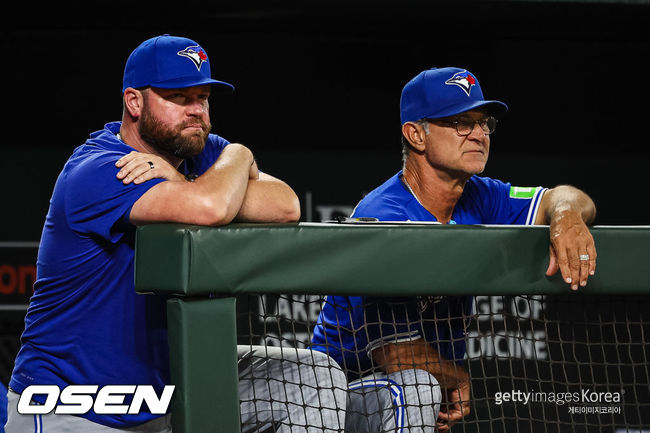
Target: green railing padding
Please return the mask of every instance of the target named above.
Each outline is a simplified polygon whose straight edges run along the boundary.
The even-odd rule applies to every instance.
[[[473,226],[451,225],[304,223],[294,224],[260,225],[236,224],[217,228],[179,225],[149,225],[138,228],[135,267],[136,290],[140,293],[174,294],[184,296],[204,296],[210,293],[225,295],[259,292],[269,293],[373,295],[458,294],[488,295],[564,293],[568,288],[558,275],[549,278],[544,275],[548,262],[549,230],[547,226]],[[645,271],[650,263],[650,226],[598,226],[591,229],[598,250],[597,271],[584,290],[590,293],[644,293],[650,289],[650,275]]]
[[[238,376],[236,342],[236,311],[234,298],[205,299],[170,299],[167,304],[170,363],[172,382],[176,386],[172,399],[172,429],[177,433],[240,432],[240,424],[238,392]]]

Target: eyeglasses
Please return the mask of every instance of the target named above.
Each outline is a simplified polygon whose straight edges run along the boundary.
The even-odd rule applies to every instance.
[[[490,116],[477,120],[463,119],[463,118],[455,120],[429,119],[424,119],[431,123],[440,123],[454,126],[459,136],[467,136],[472,133],[476,124],[478,124],[483,131],[488,135],[493,133],[495,131],[497,123],[497,119],[492,116]]]

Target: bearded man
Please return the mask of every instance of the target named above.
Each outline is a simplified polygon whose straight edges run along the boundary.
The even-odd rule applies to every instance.
[[[126,384],[153,386],[159,396],[170,382],[165,301],[162,297],[136,295],[134,287],[134,250],[136,225],[166,222],[216,226],[234,221],[261,222],[288,222],[300,219],[299,201],[291,188],[283,181],[259,171],[251,150],[210,132],[209,99],[212,90],[233,91],[233,85],[212,78],[207,53],[196,41],[164,34],[141,43],[130,55],[123,73],[123,121],[109,123],[74,150],[56,182],[42,234],[37,263],[37,277],[25,321],[25,329],[10,384],[6,432],[171,432],[170,414],[151,413],[147,408],[136,414],[108,414],[92,411],[80,416],[51,413],[43,415],[21,415],[17,407],[23,392],[32,385],[54,385],[62,389],[72,384],[99,386]],[[305,350],[285,350],[281,358],[254,347],[239,348],[240,394],[243,431],[268,430],[283,432],[326,432],[342,430],[346,399],[344,375],[326,355]],[[35,395],[27,404],[44,404],[44,395]],[[320,408],[300,404],[319,400]]]

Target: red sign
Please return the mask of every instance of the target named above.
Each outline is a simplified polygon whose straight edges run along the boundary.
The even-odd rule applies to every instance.
[[[33,292],[33,285],[36,279],[36,262],[38,250],[38,242],[0,242],[0,307],[8,307],[13,306],[17,308],[22,308],[26,307]]]

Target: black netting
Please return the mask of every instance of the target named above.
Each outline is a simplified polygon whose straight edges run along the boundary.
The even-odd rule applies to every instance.
[[[437,371],[463,364],[471,379],[470,413],[452,428],[457,432],[639,432],[650,425],[650,376],[648,362],[650,351],[646,338],[650,333],[650,296],[598,296],[573,294],[559,296],[483,296],[472,299],[469,315],[462,307],[449,307],[438,297],[421,297],[416,300],[397,298],[388,301],[368,299],[363,307],[344,304],[352,316],[355,308],[362,308],[365,325],[356,328],[342,318],[332,327],[360,333],[366,337],[362,344],[346,351],[339,362],[345,369],[357,392],[367,392],[358,380],[379,369],[377,362],[353,364],[348,352],[382,349],[397,342],[437,341],[431,345],[435,351],[425,353],[431,365],[438,363],[442,365]],[[325,300],[320,296],[252,295],[238,298],[238,343],[244,345],[309,348],[313,329]],[[409,368],[410,357],[401,352],[395,368],[401,371]],[[464,359],[453,363],[458,343],[466,349]],[[465,327],[459,342],[453,330]],[[446,353],[448,364],[434,354]],[[328,344],[338,343],[329,332]],[[419,404],[412,397],[405,405]],[[373,426],[370,420],[363,430]],[[420,399],[426,402],[428,397],[420,395]]]

